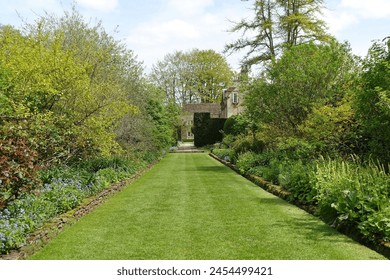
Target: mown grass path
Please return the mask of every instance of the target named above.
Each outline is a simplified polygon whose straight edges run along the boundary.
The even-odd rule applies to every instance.
[[[169,154],[149,172],[78,222],[64,231],[34,256],[34,259],[192,259],[365,259],[384,259],[384,257],[340,234],[316,218],[261,189],[205,154]]]

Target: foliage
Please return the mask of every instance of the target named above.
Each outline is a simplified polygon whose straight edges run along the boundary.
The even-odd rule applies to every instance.
[[[178,125],[178,118],[177,118],[179,110],[175,105],[171,104],[165,107],[162,103],[162,95],[160,99],[153,99],[148,102],[146,109],[155,127],[153,135],[159,149],[170,147],[177,142],[177,138],[175,134],[176,133],[175,129]]]
[[[253,82],[246,97],[247,114],[251,121],[268,125],[273,135],[278,136],[282,135],[287,136],[300,134],[298,127],[305,121],[313,109],[324,104],[330,100],[343,94],[340,85],[350,78],[350,72],[354,62],[351,56],[348,46],[342,45],[338,43],[334,43],[327,45],[316,45],[312,43],[308,43],[293,47],[283,53],[282,57],[270,66],[267,77],[261,78]]]
[[[101,22],[93,24],[87,23],[74,6],[71,11],[65,13],[61,16],[46,14],[37,18],[33,24],[24,24],[22,31],[9,26],[0,26],[0,135],[2,179],[0,195],[0,205],[17,196],[19,192],[33,189],[36,168],[65,164],[72,164],[100,156],[107,157],[114,155],[133,155],[139,157],[157,158],[174,142],[176,121],[179,109],[169,104],[165,104],[161,92],[147,82],[143,76],[141,63],[136,60],[136,56],[119,41],[105,31]]]
[[[134,115],[126,115],[121,121],[116,130],[117,140],[121,147],[133,154],[140,154],[141,157],[147,154],[151,157],[159,156],[177,141],[177,128],[179,124],[180,107],[174,103],[164,104],[164,94],[157,87],[149,83],[145,83],[136,103],[140,111],[140,114]]]
[[[356,108],[358,117],[362,122],[364,132],[364,136],[368,141],[369,152],[384,163],[390,163],[390,77],[390,39],[383,43],[375,42],[369,51],[369,55],[364,62],[364,70],[361,76],[361,80],[362,86],[361,90],[357,92],[356,99]]]
[[[217,156],[217,157],[226,161],[229,162],[235,163],[236,161],[236,153],[231,149],[213,149],[212,153]]]
[[[319,146],[319,150],[324,154],[333,155],[342,154],[340,155],[361,154],[365,149],[365,144],[362,140],[361,124],[358,121],[352,104],[351,97],[345,96],[343,99],[335,104],[328,104],[318,108],[314,108],[300,128],[308,141],[315,143]]]
[[[358,227],[364,236],[369,240],[373,242],[378,242],[378,240],[388,242],[390,241],[390,205],[386,208],[378,210],[380,211],[375,212],[368,216],[366,220],[360,223]]]
[[[194,145],[197,147],[201,147],[213,144],[222,140],[222,135],[221,131],[224,125],[225,119],[210,118],[210,113],[194,113],[194,125],[192,129],[194,136]]]
[[[225,58],[221,55],[212,50],[199,50],[195,49],[188,52],[175,51],[175,53],[166,55],[164,59],[156,63],[153,67],[151,78],[154,83],[165,93],[165,98],[167,103],[175,102],[181,106],[185,104],[196,103],[213,103],[220,102],[223,88],[230,84],[233,77],[233,73],[227,63]]]
[[[245,174],[254,167],[258,165],[259,165],[259,161],[261,161],[261,155],[260,157],[256,154],[252,152],[246,152],[239,155],[236,164],[239,169],[241,173]]]
[[[236,136],[236,135],[243,134],[246,132],[246,129],[248,125],[248,122],[242,114],[238,115],[234,115],[228,118],[225,123],[223,129],[225,135],[229,135],[228,134]]]
[[[351,162],[340,160],[323,160],[318,163],[315,175],[315,187],[318,193],[317,198],[320,215],[327,219],[343,226],[354,227],[358,227],[362,229],[362,233],[369,239],[376,235],[382,235],[379,237],[388,239],[390,236],[384,236],[383,233],[388,234],[388,224],[385,219],[382,221],[383,216],[390,204],[390,177],[385,171],[383,166],[372,163],[365,166],[358,162]],[[375,231],[377,227],[381,227],[379,232]]]
[[[7,96],[11,104],[18,104],[12,117],[27,118],[28,138],[35,144],[41,160],[49,162],[61,160],[65,161],[83,158],[94,155],[107,155],[119,148],[113,130],[117,122],[127,113],[133,113],[137,110],[128,100],[128,88],[126,84],[130,76],[134,81],[139,73],[132,69],[140,67],[129,52],[123,48],[121,44],[108,35],[99,24],[93,27],[88,26],[77,12],[74,10],[59,18],[48,16],[42,17],[34,24],[26,26],[25,35],[13,29],[5,28],[1,30],[0,41],[3,47],[0,53],[0,60],[7,69],[13,81],[12,88],[8,91]],[[54,140],[51,144],[48,139]]]
[[[278,181],[280,185],[291,193],[291,199],[300,201],[302,203],[310,204],[314,204],[317,191],[314,187],[313,182],[313,177],[315,166],[311,164],[304,163],[300,160],[296,161],[285,161],[280,164],[280,168],[278,177]]]
[[[237,154],[245,153],[246,152],[251,151],[255,152],[260,153],[264,150],[265,146],[265,143],[261,140],[259,140],[255,137],[247,135],[240,135],[236,137],[235,137],[234,141],[230,144],[231,148],[233,148]]]
[[[230,32],[242,32],[243,36],[239,39],[225,46],[225,52],[235,52],[247,49],[247,53],[242,62],[245,65],[251,65],[270,62],[279,57],[283,51],[297,45],[313,41],[325,42],[330,40],[330,36],[325,32],[325,23],[319,19],[323,1],[321,0],[290,0],[286,1],[264,0],[256,0],[253,5],[254,16],[252,20],[244,19],[234,25]]]
[[[8,202],[18,197],[22,194],[35,188],[38,181],[36,178],[36,174],[37,168],[35,164],[37,153],[28,146],[26,140],[22,138],[16,138],[11,136],[0,140],[0,209],[4,207]]]
[[[58,17],[47,14],[38,18],[34,24],[26,24],[23,33],[11,27],[1,27],[0,32],[0,64],[1,88],[0,99],[6,106],[1,106],[0,113],[7,127],[12,127],[15,120],[27,120],[23,129],[32,146],[38,153],[38,159],[46,164],[75,161],[100,155],[107,156],[112,154],[131,153],[137,150],[154,153],[172,144],[174,135],[174,113],[178,114],[178,110],[165,103],[161,94],[142,77],[142,66],[133,53],[125,47],[124,43],[116,40],[103,29],[102,23],[88,24],[74,7],[71,12],[65,12],[63,16]],[[140,140],[149,139],[150,144],[142,147],[133,147],[134,142],[122,141],[122,136],[146,128]],[[123,122],[131,122],[134,117],[132,126],[124,126]]]
[[[278,178],[280,171],[280,160],[275,153],[271,152],[256,153],[252,152],[244,152],[246,153],[239,154],[237,158],[237,165],[239,169],[242,173],[255,175],[263,178],[275,184],[278,184]]]

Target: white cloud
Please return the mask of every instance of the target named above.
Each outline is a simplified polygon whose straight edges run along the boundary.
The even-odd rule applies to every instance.
[[[154,22],[149,22],[144,24],[140,26],[131,33],[127,41],[131,44],[136,44],[145,47],[161,47],[174,41],[193,39],[201,36],[195,26],[187,22],[177,19],[161,22],[158,21]]]
[[[323,17],[325,21],[327,24],[329,33],[334,35],[337,36],[344,30],[358,23],[359,21],[358,17],[355,15],[351,13],[349,13],[345,11],[331,11],[327,10],[323,12]]]
[[[116,7],[117,9],[118,4],[118,0],[78,0],[77,2],[82,6],[86,7],[84,8],[89,8],[104,12],[109,12],[115,10]]]
[[[152,22],[148,21],[138,23],[137,27],[131,27],[126,41],[130,49],[134,51],[150,70],[152,65],[158,60],[162,60],[165,55],[177,51],[187,51],[195,48],[202,49],[212,49],[218,52],[222,52],[225,44],[236,39],[239,34],[226,32],[233,26],[227,19],[238,20],[250,13],[240,1],[234,2],[234,7],[230,4],[216,9],[213,0],[169,0],[164,6],[157,18],[154,18]],[[235,68],[237,67],[239,58],[238,54],[227,57],[228,62]]]
[[[350,12],[355,14],[362,18],[367,19],[376,19],[385,18],[390,16],[390,1],[388,0],[341,0],[340,7],[350,9]]]
[[[168,3],[168,9],[170,9],[172,14],[175,14],[179,16],[186,17],[194,16],[200,14],[207,8],[214,5],[214,0],[169,0]]]
[[[387,19],[390,15],[390,0],[339,0],[337,1],[333,1],[327,2],[335,5],[323,11],[324,20],[326,21],[329,28],[329,32],[337,37],[347,30],[353,30],[353,28],[357,28],[362,24],[372,24],[372,21],[382,19]]]

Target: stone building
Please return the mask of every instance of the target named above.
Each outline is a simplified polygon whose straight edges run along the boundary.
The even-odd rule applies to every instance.
[[[226,118],[226,119],[234,115],[237,115],[243,112],[244,108],[242,105],[243,98],[242,93],[240,93],[237,87],[231,87],[227,89],[224,89],[223,91],[221,105],[220,104],[221,110],[221,118]]]
[[[240,93],[237,87],[232,87],[223,90],[222,99],[220,104],[214,103],[187,104],[183,105],[183,112],[181,116],[182,123],[180,136],[182,141],[191,140],[195,139],[192,133],[192,129],[194,117],[194,113],[210,113],[210,118],[224,118],[226,119],[234,115],[241,113],[245,109],[242,105],[243,97]]]
[[[221,108],[220,104],[212,103],[201,103],[197,104],[185,104],[183,107],[183,112],[181,116],[182,121],[181,132],[181,140],[193,140],[194,136],[192,133],[192,129],[194,117],[194,113],[210,113],[210,118],[221,118]]]

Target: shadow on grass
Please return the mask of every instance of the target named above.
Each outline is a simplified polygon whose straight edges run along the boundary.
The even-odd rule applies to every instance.
[[[308,213],[303,216],[301,215],[291,214],[290,219],[286,219],[283,221],[278,221],[273,224],[274,226],[290,230],[293,232],[300,232],[309,240],[317,240],[315,241],[325,240],[330,241],[336,243],[356,243],[353,240],[343,235],[344,238],[340,238],[342,234],[322,221],[318,218]],[[295,207],[280,199],[276,197],[272,197],[270,198],[264,198],[256,199],[257,203],[270,205],[280,207]]]

